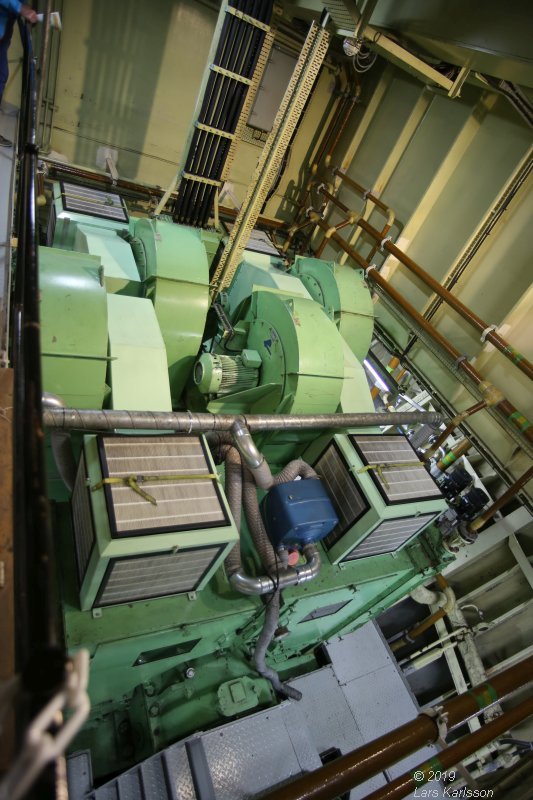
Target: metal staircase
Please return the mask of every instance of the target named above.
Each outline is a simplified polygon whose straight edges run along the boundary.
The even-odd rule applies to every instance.
[[[370,622],[356,632],[327,643],[324,647],[331,664],[290,683],[304,694],[300,702],[286,701],[277,706],[229,723],[171,746],[95,790],[92,785],[88,752],[77,753],[68,759],[69,797],[73,800],[250,800],[275,787],[289,782],[300,774],[320,768],[325,753],[335,751],[340,755],[366,743],[416,716],[418,707],[409,687],[400,673],[377,626]],[[436,753],[435,747],[427,747],[351,791],[349,800],[361,800],[368,794]],[[442,797],[440,784],[432,782],[429,786],[438,792],[434,797]]]

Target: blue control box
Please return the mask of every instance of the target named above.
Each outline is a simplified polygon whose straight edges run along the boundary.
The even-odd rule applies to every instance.
[[[271,488],[263,500],[261,506],[263,518],[268,535],[274,547],[295,545],[300,546],[321,540],[338,524],[338,517],[321,479],[310,478],[292,481]]]

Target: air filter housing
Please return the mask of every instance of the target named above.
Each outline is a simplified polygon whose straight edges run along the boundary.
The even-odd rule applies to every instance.
[[[47,245],[64,249],[72,249],[78,224],[93,225],[115,232],[128,230],[129,217],[124,201],[118,194],[98,190],[62,181],[53,184],[53,198],[47,234]]]
[[[80,602],[82,610],[201,590],[238,539],[238,533],[233,523],[208,450],[203,437],[173,436],[85,436],[72,500],[74,535],[80,590]]]
[[[447,506],[440,490],[421,462],[406,438],[402,435],[354,433],[337,435],[312,459],[310,453],[305,454],[306,460],[313,460],[315,469],[325,483],[340,522],[323,541],[331,561],[336,564],[395,552],[407,544],[436,518]]]

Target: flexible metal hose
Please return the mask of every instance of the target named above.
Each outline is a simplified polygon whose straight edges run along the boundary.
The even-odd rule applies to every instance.
[[[246,518],[251,536],[262,563],[264,567],[269,574],[275,574],[278,567],[278,560],[274,549],[266,532],[259,508],[256,486],[253,475],[249,469],[244,467],[242,499]]]
[[[225,464],[225,492],[228,503],[237,529],[240,533],[241,521],[242,491],[242,470],[240,454],[232,445],[225,444],[221,446],[220,451],[224,456]],[[224,561],[227,575],[229,576],[241,569],[240,540],[235,545]]]
[[[278,473],[273,477],[273,484],[277,486],[284,483],[292,481],[299,477],[303,479],[309,479],[311,478],[318,479],[319,477],[315,470],[308,463],[301,459],[297,459],[290,462]]]
[[[267,605],[265,613],[265,621],[254,652],[254,662],[257,672],[270,681],[275,691],[280,694],[295,700],[301,700],[302,693],[282,682],[277,672],[266,664],[266,652],[271,641],[278,626],[280,605],[280,593],[279,589],[272,594],[268,596]]]

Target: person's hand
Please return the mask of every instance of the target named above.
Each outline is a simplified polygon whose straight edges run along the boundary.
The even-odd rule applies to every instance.
[[[28,5],[23,3],[20,10],[20,15],[26,20],[32,24],[35,24],[37,21],[37,12]]]

